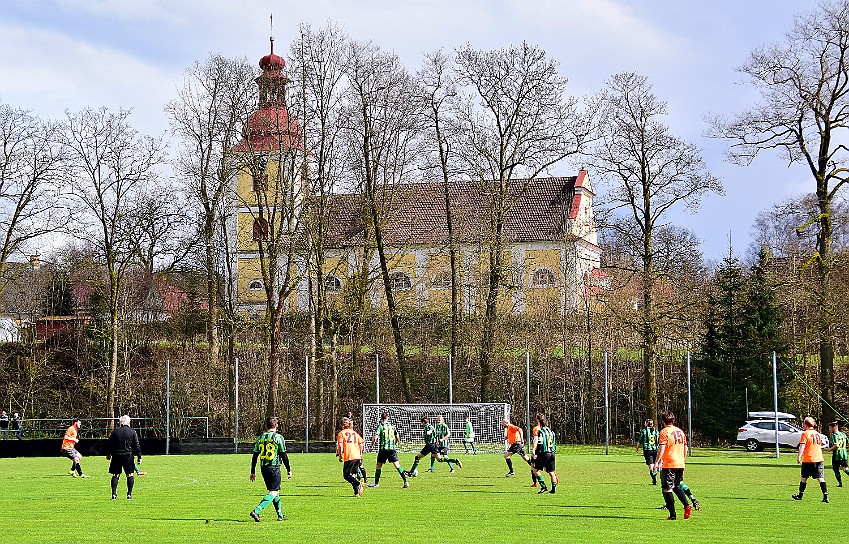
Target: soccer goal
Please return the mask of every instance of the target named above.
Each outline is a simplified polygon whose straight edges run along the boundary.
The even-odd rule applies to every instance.
[[[398,446],[398,452],[412,452],[419,451],[423,445],[421,418],[426,416],[435,425],[437,416],[442,415],[450,430],[449,450],[455,453],[464,451],[463,441],[466,416],[469,416],[475,436],[475,444],[479,452],[503,452],[504,448],[502,419],[510,419],[510,405],[505,403],[466,403],[464,404],[363,404],[363,433],[368,451],[372,451],[371,442],[382,412],[388,412],[390,422],[397,427],[401,440]]]

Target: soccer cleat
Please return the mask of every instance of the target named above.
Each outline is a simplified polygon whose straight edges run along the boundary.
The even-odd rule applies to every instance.
[[[401,487],[405,489],[409,487],[409,482],[405,480],[403,486]]]
[[[260,522],[260,518],[259,514],[258,514],[253,511],[251,511],[249,515],[255,522]]]
[[[83,478],[88,478],[90,477],[86,474],[81,474],[80,477]]]
[[[538,494],[542,494],[547,492],[548,490],[546,486],[541,486],[540,490],[536,493]]]
[[[462,468],[463,466],[460,460],[458,460],[457,459],[456,464],[458,468]]]
[[[117,500],[117,496],[116,494],[112,494],[111,499],[112,501]]]
[[[800,501],[802,500],[802,496],[798,494],[793,494],[792,497],[795,500]]]
[[[556,493],[556,489],[555,487],[551,487],[553,488],[549,491],[550,494],[554,494]]]
[[[434,473],[434,469],[432,468],[430,468],[425,472]]]
[[[148,474],[144,471],[138,471],[137,474],[139,476],[144,476]]]
[[[511,477],[515,476],[515,473],[511,471],[504,476],[507,477]]]
[[[68,473],[68,475],[75,476],[75,472],[74,470],[70,470]]]
[[[672,516],[665,518],[665,520],[677,520],[677,517],[673,517]]]
[[[373,488],[377,488],[380,486],[376,483],[369,483],[368,482],[367,487]]]
[[[126,498],[128,499],[126,500],[132,500],[132,495],[128,493]]]
[[[843,484],[841,483],[836,486],[838,487],[843,487]]]
[[[453,473],[455,472],[453,468],[451,470],[450,468],[450,473],[454,474]]]
[[[286,516],[282,514],[278,514],[277,521],[285,521],[289,518],[286,518]]]
[[[692,511],[692,505],[686,505],[684,508],[684,519],[689,519],[691,515]]]
[[[70,473],[72,477],[77,478],[78,476],[79,475],[75,472],[72,472]]]
[[[700,509],[700,505],[699,501],[694,498],[693,501],[693,508],[697,511],[701,510]]]
[[[531,487],[538,487],[538,484],[535,482],[534,482]]]
[[[829,501],[828,496],[824,496],[822,500],[823,503],[829,503]]]

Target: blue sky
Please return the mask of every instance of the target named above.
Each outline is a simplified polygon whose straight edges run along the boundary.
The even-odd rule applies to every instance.
[[[296,2],[265,0],[4,0],[0,6],[0,100],[47,117],[60,117],[66,109],[101,106],[133,108],[132,123],[142,131],[158,135],[169,128],[162,106],[177,93],[186,67],[214,52],[257,60],[268,52],[268,15],[273,12],[277,53],[285,50],[301,22],[319,26],[331,20],[359,40],[371,40],[385,49],[396,51],[411,70],[418,68],[422,53],[439,48],[450,50],[467,42],[480,49],[498,48],[524,40],[542,47],[557,61],[575,96],[597,93],[611,74],[632,70],[648,77],[657,95],[669,104],[668,124],[676,135],[700,146],[710,170],[725,183],[725,195],[706,198],[697,214],[680,213],[671,220],[694,231],[703,242],[702,249],[708,258],[717,259],[727,253],[730,235],[736,253],[746,253],[754,216],[772,205],[813,189],[807,173],[800,167],[789,167],[775,156],[765,155],[746,169],[724,162],[724,142],[704,138],[705,114],[737,112],[753,102],[755,95],[736,68],[760,45],[781,40],[797,13],[815,8],[815,3],[792,0],[714,0],[707,2],[672,0],[472,0],[351,0]],[[563,164],[553,173],[567,175],[574,172],[575,165]]]

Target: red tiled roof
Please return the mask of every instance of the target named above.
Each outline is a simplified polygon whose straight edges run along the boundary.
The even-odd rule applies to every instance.
[[[540,178],[530,180],[513,180],[508,187],[511,205],[506,215],[504,233],[507,242],[525,242],[558,240],[566,236],[566,218],[573,218],[573,208],[578,205],[575,184],[579,176]],[[442,183],[416,183],[396,186],[391,194],[384,233],[384,242],[391,246],[412,245],[446,245],[448,240],[444,190]],[[477,243],[485,241],[489,233],[490,217],[490,194],[481,183],[470,181],[451,182],[449,189],[456,238],[459,243]],[[360,195],[338,194],[332,196],[329,203],[329,248],[361,244],[365,208]]]

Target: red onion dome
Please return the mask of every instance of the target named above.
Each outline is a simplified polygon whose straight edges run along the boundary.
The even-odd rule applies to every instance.
[[[260,59],[259,64],[260,68],[264,70],[281,70],[285,67],[285,62],[283,58],[273,53],[268,54]]]

